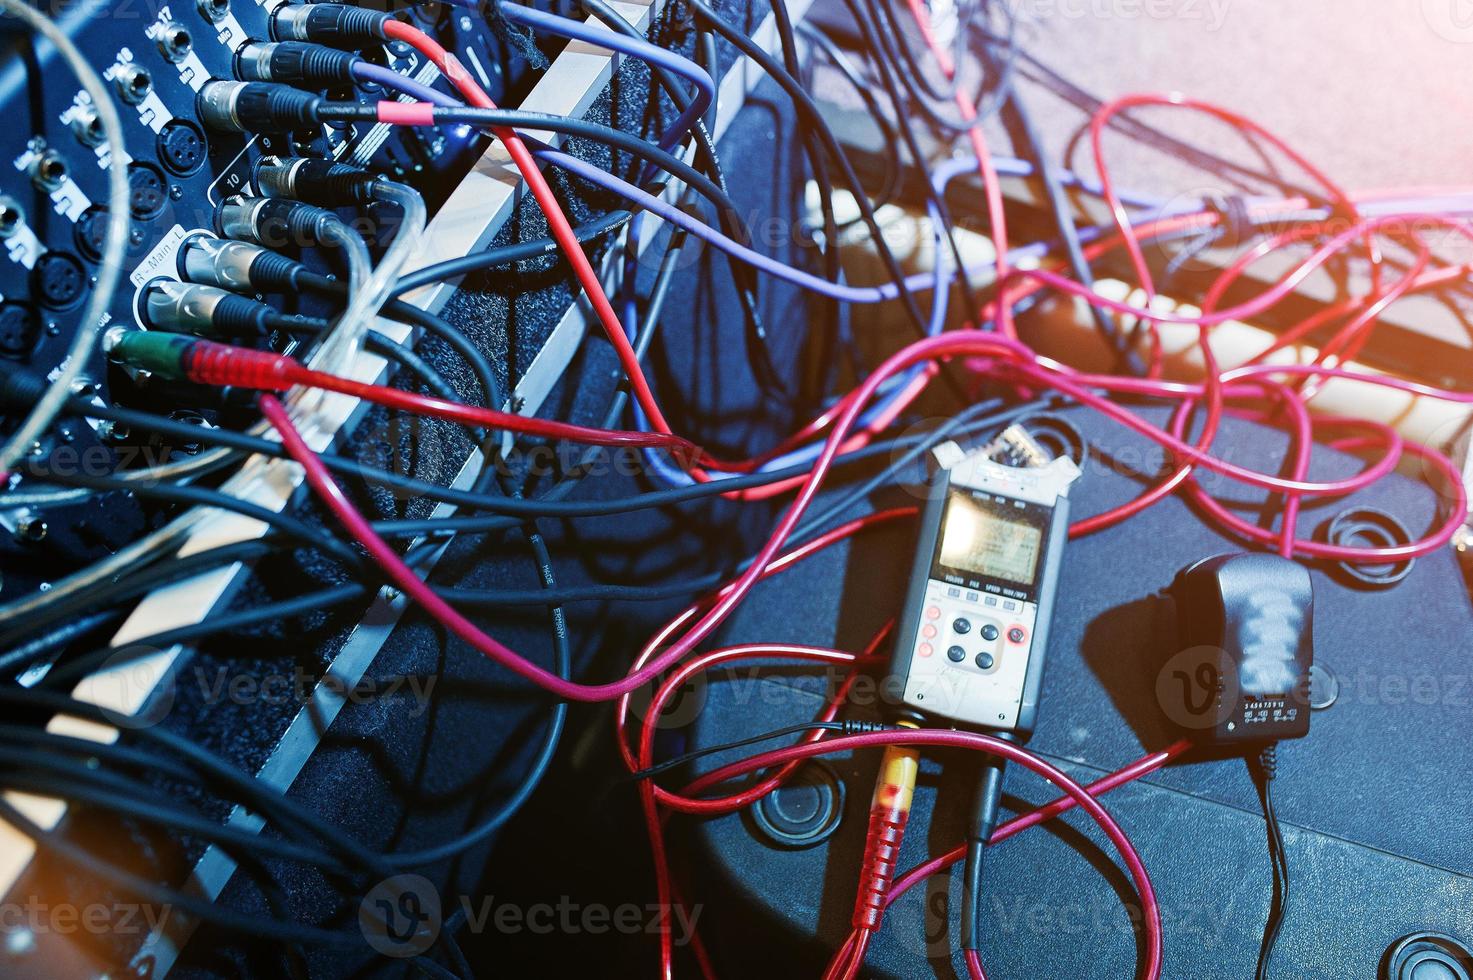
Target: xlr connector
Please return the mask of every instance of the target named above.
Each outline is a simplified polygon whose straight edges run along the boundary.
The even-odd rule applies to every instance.
[[[198,116],[211,128],[222,131],[247,132],[263,131],[280,132],[311,126],[319,122],[318,109],[325,102],[320,95],[296,89],[288,85],[268,82],[222,81],[207,82],[197,97]]]
[[[338,207],[366,204],[375,198],[375,186],[383,177],[349,165],[326,160],[302,157],[291,158],[263,157],[255,166],[255,184],[262,195],[305,201],[325,207]]]
[[[351,52],[299,41],[265,42],[252,41],[241,48],[236,55],[235,71],[238,79],[248,82],[274,82],[315,87],[354,82],[353,67],[359,56]]]
[[[216,229],[223,237],[247,241],[273,250],[292,245],[304,247],[320,244],[330,236],[330,227],[339,224],[339,218],[332,212],[318,207],[280,198],[250,197],[235,195],[222,202],[216,213]]]
[[[180,248],[179,272],[186,281],[242,292],[262,291],[281,292],[296,290],[298,278],[305,268],[301,263],[255,244],[243,241],[213,238],[200,234],[186,240]]]
[[[269,320],[274,311],[269,306],[256,300],[213,286],[164,280],[150,285],[144,297],[143,314],[146,325],[151,329],[175,333],[185,333],[214,338],[237,338],[263,335],[269,331]]]
[[[272,36],[279,41],[306,41],[346,48],[356,48],[387,40],[385,26],[390,18],[388,13],[335,3],[284,4],[275,11],[271,20]]]

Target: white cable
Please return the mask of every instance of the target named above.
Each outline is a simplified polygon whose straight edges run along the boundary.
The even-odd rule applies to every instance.
[[[124,145],[122,125],[106,85],[66,35],[48,18],[20,0],[0,0],[0,10],[19,18],[52,43],[76,75],[90,97],[105,135],[110,159],[108,171],[109,193],[108,221],[103,241],[101,270],[76,331],[72,345],[48,389],[13,435],[0,448],[0,474],[7,474],[51,426],[92,355],[102,333],[109,306],[120,281],[128,236],[129,194],[123,162],[128,158]]]
[[[427,210],[421,194],[403,184],[381,180],[374,183],[375,198],[398,207],[401,213],[401,221],[393,240],[369,276],[354,276],[353,269],[356,249],[367,259],[361,238],[344,226],[335,241],[347,251],[350,264],[350,284],[348,305],[319,349],[312,366],[337,373],[346,373],[362,351],[363,340],[403,269],[417,247],[428,221]],[[356,240],[356,244],[345,240],[348,235]]]

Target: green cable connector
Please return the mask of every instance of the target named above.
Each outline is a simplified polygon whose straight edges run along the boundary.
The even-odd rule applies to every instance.
[[[168,380],[187,380],[184,360],[196,341],[189,337],[160,331],[130,330],[118,337],[109,349],[109,356],[114,360],[128,367],[145,371]]]

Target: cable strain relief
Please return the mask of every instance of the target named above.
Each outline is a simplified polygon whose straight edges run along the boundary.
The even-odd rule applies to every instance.
[[[348,83],[354,80],[353,67],[358,57],[354,53],[307,42],[287,41],[279,43],[272,53],[271,68],[274,79],[289,82],[296,81],[327,84],[337,82]]]
[[[202,384],[217,386],[232,386],[271,391],[285,390],[292,386],[297,364],[288,357],[268,351],[260,351],[202,340],[195,343],[185,356],[183,366],[189,380]]]
[[[288,85],[272,83],[248,83],[237,95],[236,114],[242,123],[253,129],[287,130],[314,125],[319,121],[318,109],[324,101],[320,95],[296,89]]]
[[[298,288],[299,278],[306,268],[302,264],[288,257],[269,250],[263,250],[252,262],[249,272],[250,282],[258,288],[269,290],[294,290]]]
[[[272,31],[277,40],[298,40],[349,48],[387,39],[386,25],[391,18],[387,12],[334,3],[284,5],[277,9],[272,19]]]
[[[1272,780],[1276,777],[1278,761],[1278,742],[1265,745],[1260,751],[1257,760],[1260,771],[1266,780]]]
[[[375,200],[375,185],[385,178],[353,166],[326,160],[309,159],[296,165],[293,174],[294,188],[301,200],[325,207],[337,207],[367,204]]]
[[[320,244],[324,238],[326,226],[339,220],[334,213],[325,209],[295,201],[271,197],[262,203],[255,219],[255,234],[260,243],[271,248],[286,245],[304,246]]]
[[[881,722],[866,721],[854,719],[844,719],[842,723],[842,735],[848,735],[869,734],[873,733],[896,730],[897,726]]]
[[[880,808],[872,811],[860,879],[860,886],[851,923],[855,929],[871,932],[879,930],[886,906],[886,897],[898,867],[899,853],[908,820],[908,811],[897,814],[886,808]]]
[[[271,312],[270,307],[253,299],[233,294],[221,297],[212,314],[213,327],[220,335],[234,337],[247,337],[260,336],[267,332],[266,322]]]

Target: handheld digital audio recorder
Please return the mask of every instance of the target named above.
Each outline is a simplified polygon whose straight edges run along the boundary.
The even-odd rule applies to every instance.
[[[992,446],[968,454],[950,441],[934,450],[937,468],[929,488],[913,570],[891,669],[904,705],[921,713],[1027,737],[1034,725],[1048,633],[1069,522],[1068,492],[1081,472],[1073,460],[1063,456],[1034,466],[1012,466],[995,460]]]

